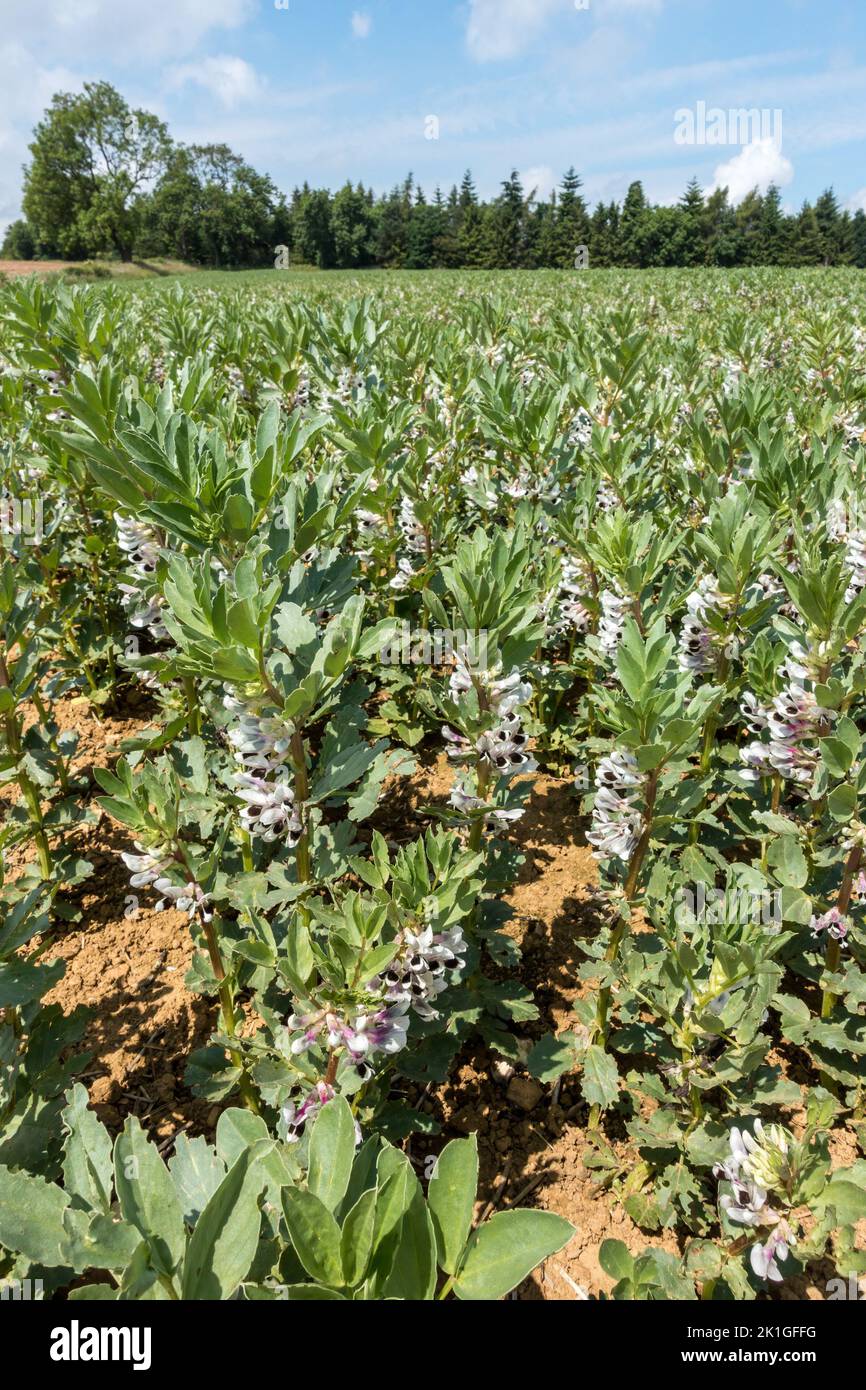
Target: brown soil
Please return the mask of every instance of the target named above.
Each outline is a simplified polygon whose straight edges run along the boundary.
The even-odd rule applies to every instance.
[[[151,261],[115,262],[96,262],[107,267],[112,277],[123,276],[135,278],[149,274],[159,275],[185,273],[194,268],[181,261],[159,259]],[[89,268],[94,262],[54,260],[26,260],[0,259],[0,274],[16,276],[52,274],[82,267]]]
[[[95,1011],[84,1040],[92,1056],[83,1077],[99,1117],[114,1130],[130,1112],[137,1115],[167,1151],[178,1131],[211,1134],[220,1108],[194,1098],[181,1081],[190,1053],[206,1041],[215,1021],[213,1008],[184,987],[193,948],[184,916],[176,911],[154,912],[145,891],[136,910],[119,854],[132,846],[126,833],[100,813],[99,823],[74,830],[67,841],[94,864],[94,874],[79,891],[80,920],[60,932],[55,953],[67,962],[66,976],[47,997],[69,1010],[82,1003]],[[522,1285],[520,1299],[575,1299],[575,1284],[595,1294],[613,1286],[598,1264],[598,1247],[605,1238],[621,1239],[634,1253],[654,1244],[674,1252],[681,1248],[676,1233],[642,1233],[610,1196],[600,1192],[582,1165],[587,1110],[576,1079],[564,1077],[559,1092],[535,1085],[521,1067],[501,1078],[496,1057],[478,1044],[462,1053],[452,1078],[442,1086],[404,1086],[404,1096],[442,1124],[436,1138],[414,1136],[407,1149],[420,1172],[448,1138],[476,1132],[481,1162],[481,1206],[535,1205],[566,1216],[578,1230],[571,1243]],[[599,928],[595,869],[570,783],[539,774],[526,815],[514,832],[525,859],[518,883],[507,899],[515,913],[507,929],[524,951],[520,978],[533,990],[542,1020],[516,1029],[526,1040],[569,1024],[581,941]],[[424,825],[423,806],[446,799],[453,775],[443,755],[391,789],[376,821],[392,840],[410,839]],[[81,699],[59,703],[58,724],[81,731],[77,771],[113,761],[120,741],[148,723],[134,714],[97,723]],[[834,1135],[834,1162],[850,1162],[857,1154],[849,1135]],[[605,1137],[628,1162],[624,1132],[614,1116]],[[782,1297],[823,1297],[815,1283],[805,1279]]]
[[[0,262],[0,274],[23,275],[58,272],[66,269],[73,263],[59,260],[31,261],[3,259]]]

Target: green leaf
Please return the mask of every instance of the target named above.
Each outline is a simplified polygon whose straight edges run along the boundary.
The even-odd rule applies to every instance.
[[[322,1107],[313,1125],[309,1148],[308,1189],[331,1211],[335,1210],[347,1190],[355,1154],[355,1124],[349,1104],[343,1096],[338,1096]]]
[[[773,867],[777,881],[786,886],[800,889],[804,887],[808,879],[808,868],[804,853],[798,842],[791,835],[785,835],[771,842],[768,851],[768,863]]]
[[[286,1287],[279,1296],[289,1301],[346,1301],[344,1295],[332,1289],[313,1284],[297,1284]]]
[[[420,1189],[415,1192],[411,1203],[401,1222],[392,1264],[381,1292],[382,1299],[391,1297],[409,1301],[424,1301],[432,1299],[436,1284],[436,1237],[431,1218]]]
[[[62,1111],[62,1118],[68,1132],[65,1148],[63,1169],[65,1192],[81,1199],[87,1207],[107,1214],[110,1210],[113,1192],[112,1142],[108,1132],[89,1108],[88,1092],[82,1084],[76,1084],[71,1091],[68,1106]]]
[[[226,1165],[201,1135],[191,1140],[185,1134],[179,1134],[175,1143],[175,1152],[168,1165],[171,1176],[180,1199],[185,1221],[193,1225],[225,1177]]]
[[[353,1287],[363,1280],[372,1254],[377,1200],[376,1188],[370,1188],[363,1192],[344,1218],[341,1235],[341,1256],[343,1271],[343,1280],[347,1286]]]
[[[503,1298],[544,1260],[564,1247],[575,1233],[575,1227],[553,1213],[527,1210],[516,1210],[497,1213],[475,1233],[459,1276],[454,1285],[454,1291],[461,1300],[497,1300]]]
[[[449,1274],[455,1274],[470,1231],[478,1180],[479,1165],[476,1136],[467,1139],[450,1141],[439,1155],[428,1186],[428,1202],[436,1236],[439,1266]]]
[[[619,1078],[614,1058],[597,1044],[586,1048],[583,1059],[584,1071],[582,1083],[582,1092],[588,1104],[606,1108],[616,1103],[619,1095]]]
[[[293,654],[315,640],[317,632],[316,626],[303,612],[296,603],[287,602],[280,605],[274,613],[274,623],[279,640],[289,653]]]
[[[283,1207],[292,1244],[303,1267],[312,1278],[326,1285],[338,1287],[343,1286],[343,1267],[341,1253],[341,1233],[333,1215],[320,1199],[310,1192],[287,1186],[282,1193]]]
[[[620,1240],[606,1239],[601,1243],[598,1256],[601,1267],[609,1276],[617,1281],[632,1278],[634,1270],[634,1260],[627,1248]]]
[[[0,1167],[0,1246],[22,1255],[33,1263],[54,1267],[65,1265],[67,1257],[64,1216],[69,1204],[69,1197],[61,1188],[27,1172]]]
[[[38,965],[14,956],[10,961],[0,963],[0,1008],[12,1008],[33,1003],[39,999],[63,977],[66,965],[61,959],[44,965]]]
[[[150,1143],[136,1118],[128,1117],[123,1131],[117,1138],[114,1151],[115,1186],[122,1216],[136,1228],[147,1246],[154,1269],[164,1276],[172,1276],[183,1255],[186,1237],[182,1212],[172,1179],[155,1146]]]
[[[265,1183],[265,1174],[254,1149],[247,1149],[236,1161],[208,1202],[196,1224],[184,1259],[182,1297],[188,1300],[225,1300],[230,1298],[249,1271],[257,1250],[261,1223],[258,1200]]]
[[[566,1032],[562,1035],[547,1034],[533,1045],[526,1059],[526,1065],[532,1076],[543,1082],[552,1082],[562,1075],[573,1070],[578,1063],[580,1055],[580,1048],[575,1033]]]
[[[838,1225],[853,1225],[866,1218],[866,1187],[850,1180],[847,1170],[837,1170],[821,1193],[817,1203],[821,1208],[834,1207]]]
[[[827,803],[829,812],[833,819],[844,822],[849,820],[857,813],[858,799],[855,788],[850,783],[841,783],[830,792]]]
[[[845,778],[854,760],[854,753],[842,739],[832,737],[828,737],[820,741],[821,754],[823,762],[832,778]]]

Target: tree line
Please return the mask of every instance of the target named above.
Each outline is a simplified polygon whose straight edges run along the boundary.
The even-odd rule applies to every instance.
[[[297,186],[288,198],[225,144],[185,145],[173,141],[166,125],[150,112],[132,109],[110,83],[86,83],[81,94],[58,93],[35,130],[24,175],[23,218],[9,225],[0,254],[18,259],[84,259],[108,254],[122,259],[171,258],[206,267],[255,267],[298,262],[322,268],[531,268],[773,265],[866,265],[866,212],[841,210],[831,188],[793,214],[784,212],[778,187],[752,191],[735,207],[724,188],[705,195],[694,178],[674,206],[650,203],[639,180],[632,182],[623,201],[586,206],[579,175],[571,167],[549,197],[541,198],[512,171],[493,200],[480,199],[470,171],[446,193],[438,186],[429,197],[411,174],[384,196],[351,181],[336,191]]]

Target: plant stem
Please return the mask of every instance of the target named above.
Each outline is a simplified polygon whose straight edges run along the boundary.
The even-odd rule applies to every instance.
[[[184,675],[183,684],[187,706],[187,723],[188,731],[191,737],[200,735],[202,726],[201,710],[199,705],[195,680],[192,676]]]
[[[217,980],[223,1025],[229,1038],[235,1038],[237,1022],[234,1006],[233,991],[224,967],[217,934],[213,919],[202,923],[212,969]],[[249,1076],[245,1069],[243,1055],[239,1049],[229,1047],[229,1054],[234,1064],[240,1070],[239,1090],[245,1105],[256,1114],[260,1113],[258,1102]]]
[[[302,733],[296,729],[291,737],[291,755],[294,771],[294,789],[298,812],[303,828],[296,847],[296,858],[297,878],[300,883],[309,883],[312,879],[309,833],[306,804],[309,793],[309,787]],[[308,918],[306,909],[301,903],[301,911],[306,923]]]
[[[631,915],[641,868],[649,845],[660,770],[655,768],[648,776],[642,834],[632,856],[624,889],[625,902],[622,913],[614,928],[605,956],[605,963],[613,965],[617,959],[622,942],[631,925]],[[606,985],[601,989],[598,999],[596,1021],[591,1041],[605,1047],[609,1029],[609,1013],[612,994],[611,985]],[[589,1122],[589,1129],[598,1129],[601,1107],[597,1104],[592,1107]]]
[[[249,832],[245,830],[240,830],[240,838],[242,854],[243,866],[245,872],[252,872],[254,868],[254,864],[252,844],[252,838]]]
[[[853,881],[859,871],[863,852],[861,846],[855,845],[848,856],[836,905],[838,913],[843,917],[847,915],[853,888]],[[830,937],[827,944],[825,960],[826,969],[834,975],[838,969],[840,963],[841,943],[836,938]],[[825,989],[822,996],[821,1018],[825,1020],[831,1017],[837,997],[830,989]]]
[[[480,757],[475,768],[476,790],[476,795],[481,801],[486,801],[490,784],[490,766],[486,759]],[[481,847],[484,827],[484,819],[480,817],[473,823],[469,836],[468,844],[471,851],[478,852]]]

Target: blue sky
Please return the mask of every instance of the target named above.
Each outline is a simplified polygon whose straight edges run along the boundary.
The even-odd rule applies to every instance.
[[[866,0],[435,0],[287,0],[190,0],[0,0],[0,224],[18,214],[20,171],[30,131],[54,90],[74,90],[86,79],[107,78],[134,103],[160,113],[179,140],[227,142],[287,191],[304,180],[337,188],[348,176],[385,191],[411,169],[429,194],[438,182],[446,190],[471,166],[481,193],[490,197],[513,166],[544,197],[570,163],[581,173],[589,200],[621,198],[630,180],[641,177],[652,200],[674,201],[693,174],[707,189],[726,182],[736,201],[754,184],[781,183],[785,205],[795,207],[832,183],[843,205],[866,207]],[[676,112],[706,107],[781,110],[781,141],[767,136],[721,146],[675,142]]]

